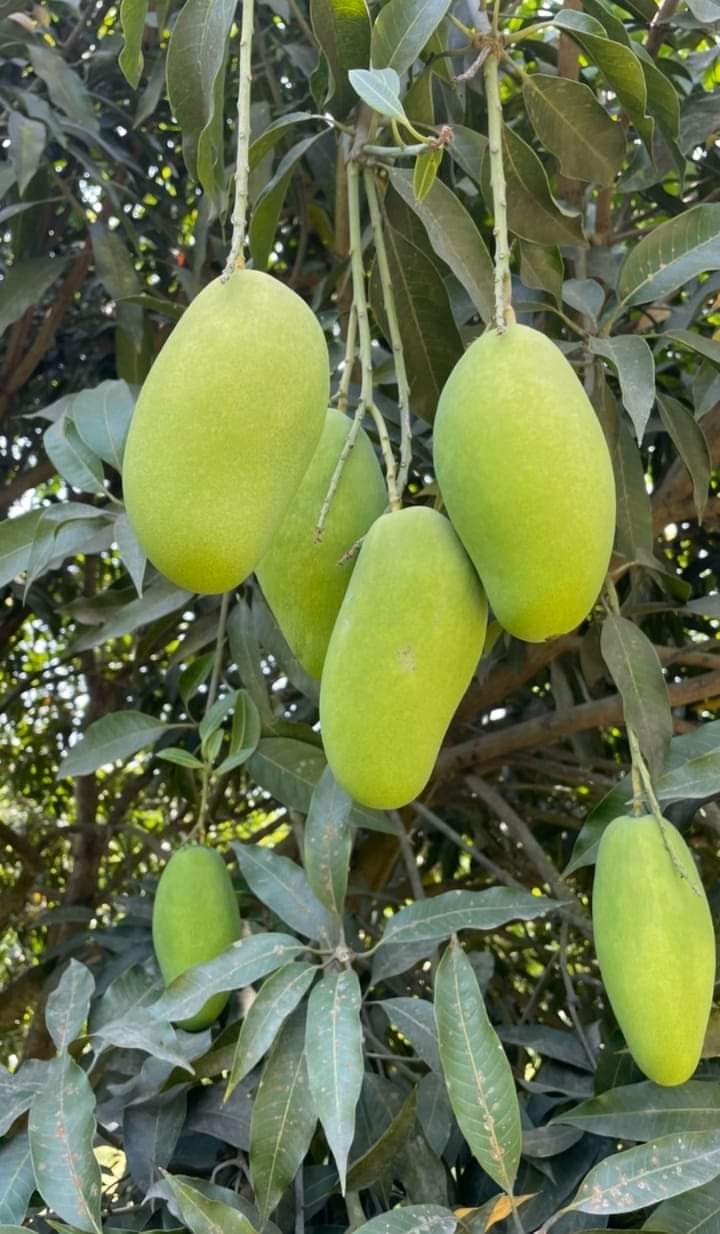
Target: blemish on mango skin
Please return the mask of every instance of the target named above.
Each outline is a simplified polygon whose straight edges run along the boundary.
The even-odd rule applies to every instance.
[[[409,672],[414,672],[416,668],[416,663],[414,651],[411,647],[403,647],[398,653],[398,660],[401,668]]]

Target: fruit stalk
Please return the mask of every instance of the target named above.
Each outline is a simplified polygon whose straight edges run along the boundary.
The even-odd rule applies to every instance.
[[[379,439],[385,467],[390,510],[399,510],[402,506],[397,484],[397,469],[388,432],[382,415],[373,400],[372,342],[369,322],[362,248],[362,232],[360,210],[360,168],[357,162],[351,161],[348,170],[348,202],[353,298],[358,323],[361,372],[361,391],[360,404],[363,412],[367,412],[373,418]]]
[[[243,5],[239,52],[239,73],[237,115],[237,142],[235,176],[235,192],[232,222],[232,237],[230,250],[222,276],[223,282],[229,278],[233,271],[245,267],[244,250],[246,235],[248,192],[251,106],[251,67],[254,12],[254,0],[243,0]]]
[[[385,242],[383,224],[375,179],[372,172],[364,170],[364,183],[369,207],[378,268],[394,360],[398,391],[401,427],[400,463],[398,475],[398,491],[401,498],[407,481],[412,458],[412,442],[409,400],[410,396],[409,383],[392,281]]]
[[[361,402],[356,409],[319,513],[314,535],[315,543],[321,541],[334,496],[337,490],[345,465],[359,435],[363,417],[363,408]],[[354,303],[350,307],[346,340],[346,346],[343,370],[337,396],[338,410],[347,413],[349,389],[356,356],[357,316]]]
[[[492,46],[484,65],[484,71],[488,117],[489,147],[491,182],[493,202],[495,249],[494,259],[495,269],[495,322],[498,333],[503,333],[508,323],[508,312],[511,302],[510,255],[508,230],[506,196],[506,186],[503,163],[502,138],[502,108],[499,85],[499,63],[500,47]]]

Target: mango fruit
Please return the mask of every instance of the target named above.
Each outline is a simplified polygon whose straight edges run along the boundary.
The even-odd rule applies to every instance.
[[[321,732],[328,761],[337,780],[359,804],[380,809],[399,808],[414,799],[426,785],[453,714],[472,677],[482,651],[487,623],[487,604],[475,572],[447,518],[430,508],[415,507],[383,515],[375,521],[364,541],[329,643],[321,682],[320,701]]]
[[[169,336],[146,379],[133,415],[124,456],[123,485],[128,516],[140,543],[152,563],[176,585],[199,593],[219,593],[235,587],[254,570],[279,526],[311,460],[323,428],[329,390],[329,362],[323,331],[308,306],[292,291],[266,273],[243,269],[232,274],[227,282],[213,281],[195,298]]]
[[[669,1086],[685,1083],[699,1063],[711,1007],[716,967],[715,935],[710,909],[692,854],[678,830],[669,822],[647,815],[639,817],[622,816],[612,821],[603,833],[598,853],[593,894],[593,916],[596,951],[606,992],[631,1054],[644,1073],[658,1084]]]
[[[180,975],[190,968],[215,958],[240,937],[241,923],[237,901],[225,862],[217,851],[200,845],[190,845],[177,851],[169,860],[159,880],[153,908],[152,931],[155,954],[165,983],[169,985]],[[220,993],[211,997],[197,1013],[178,1025],[187,1031],[197,1031],[208,1027],[220,1015],[228,1000],[228,993]]]
[[[601,589],[609,561],[615,530],[615,492],[612,464],[602,429],[583,387],[566,358],[549,338],[529,327],[513,323],[502,335],[491,329],[471,345],[453,369],[442,391],[434,424],[434,462],[438,482],[450,518],[480,576],[495,615],[507,632],[533,643],[568,632],[587,616]]]
[[[307,673],[319,680],[329,641],[355,562],[339,560],[365,533],[386,507],[387,497],[382,471],[369,439],[362,429],[347,459],[319,542],[314,539],[318,516],[351,424],[347,416],[332,408],[327,411],[323,432],[307,471],[270,546],[256,570],[258,581],[290,648]]]

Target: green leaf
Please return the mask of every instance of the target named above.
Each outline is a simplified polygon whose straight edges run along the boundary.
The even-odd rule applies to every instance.
[[[391,1025],[397,1028],[403,1036],[407,1038],[420,1059],[433,1070],[439,1073],[441,1068],[433,1006],[427,1000],[417,997],[397,997],[379,1002]]]
[[[30,1199],[35,1189],[35,1179],[27,1132],[21,1131],[0,1147],[0,1222],[3,1226],[19,1224],[24,1221]]]
[[[76,650],[84,650],[115,638],[121,637],[187,606],[192,594],[181,590],[164,578],[160,578],[144,591],[143,595],[121,607],[120,611],[97,630],[83,636],[74,646]]]
[[[626,142],[623,127],[612,119],[587,85],[562,77],[532,74],[523,78],[523,95],[530,120],[539,139],[558,159],[561,172],[568,177],[605,186],[612,184],[625,158]]]
[[[646,1223],[646,1227],[660,1234],[717,1234],[720,1229],[720,1179],[716,1179],[701,1187],[690,1191],[666,1201],[658,1206]]]
[[[392,119],[401,121],[406,118],[400,99],[400,78],[393,68],[371,70],[357,69],[351,70],[348,75],[350,83],[358,97],[379,115]]]
[[[570,9],[564,9],[554,16],[553,24],[568,33],[578,45],[600,69],[618,100],[627,113],[643,143],[651,155],[654,126],[653,119],[647,115],[647,90],[645,76],[640,62],[630,47],[606,37],[605,32],[599,23],[593,23],[596,28],[588,30],[582,27],[588,16]]]
[[[453,939],[446,950],[436,972],[434,1001],[440,1056],[451,1105],[461,1131],[473,1154],[487,1174],[507,1193],[512,1193],[521,1153],[522,1139],[520,1112],[512,1072],[501,1043],[489,1020],[483,999],[471,964],[457,941]]]
[[[167,1172],[162,1171],[163,1177],[171,1188],[182,1220],[192,1234],[258,1234],[251,1222],[241,1212],[227,1204],[206,1197],[201,1191]]]
[[[405,1145],[412,1131],[416,1113],[416,1090],[412,1089],[400,1109],[388,1126],[362,1155],[353,1162],[348,1171],[347,1186],[351,1192],[367,1188],[385,1173]]]
[[[659,800],[668,801],[701,799],[716,795],[720,790],[720,749],[688,759],[672,770],[667,771],[659,778],[656,787]]]
[[[716,366],[720,368],[720,342],[694,331],[683,329],[670,329],[662,337],[662,342],[666,338],[674,341],[702,356]]]
[[[133,710],[127,710],[109,714],[90,724],[60,764],[59,777],[87,775],[118,760],[124,760],[144,748],[150,746],[173,729],[181,726],[163,723],[155,717]]]
[[[160,760],[192,770],[203,770],[203,762],[188,751],[180,747],[167,747],[158,752],[156,757]]]
[[[250,694],[245,690],[239,690],[236,694],[229,754],[217,769],[220,774],[225,774],[246,762],[256,750],[260,740],[262,731],[262,724],[259,712]]]
[[[642,45],[633,40],[631,46],[636,55],[638,55],[645,78],[647,94],[647,110],[653,116],[667,143],[671,160],[679,176],[684,173],[684,159],[677,145],[680,121],[680,102],[677,92],[666,74],[659,69],[653,59]]]
[[[33,543],[38,530],[38,526],[43,515],[43,509],[37,509],[27,513],[0,521],[0,587],[3,587],[14,579],[27,568]]]
[[[30,1060],[22,1065],[17,1071],[11,1074],[0,1066],[0,1136],[4,1136],[16,1120],[29,1109],[35,1094],[42,1089],[46,1081],[50,1063],[44,1060]]]
[[[232,846],[243,874],[255,896],[295,930],[306,937],[331,942],[335,936],[335,922],[327,908],[315,897],[302,870],[291,860],[259,845],[234,843]]]
[[[0,286],[0,335],[30,308],[40,302],[63,271],[66,264],[65,260],[51,257],[38,257],[23,261],[17,261],[6,271]]]
[[[118,1020],[111,1020],[92,1030],[91,1036],[99,1042],[98,1053],[113,1046],[122,1049],[144,1051],[154,1059],[163,1061],[192,1074],[193,1067],[183,1051],[175,1029],[167,1022],[161,1023],[152,1021],[150,1007],[139,1012]]]
[[[429,148],[416,158],[413,173],[413,191],[415,199],[418,203],[422,203],[428,195],[436,180],[439,169],[442,163],[443,151],[441,147]]]
[[[385,224],[386,247],[410,386],[410,404],[413,412],[427,422],[432,422],[442,389],[455,364],[463,354],[462,339],[452,314],[446,287],[441,275],[425,248],[418,247],[412,236],[392,225]],[[370,283],[370,295],[373,312],[387,338],[388,331],[380,281],[375,268]]]
[[[130,524],[126,514],[122,513],[115,519],[115,540],[122,559],[139,597],[142,598],[147,558]]]
[[[588,1173],[568,1210],[607,1215],[634,1211],[683,1193],[712,1180],[720,1174],[720,1131],[692,1131],[664,1137],[606,1158]]]
[[[287,808],[306,814],[309,809],[312,793],[326,766],[326,759],[320,748],[292,738],[280,737],[262,739],[248,764],[248,770],[256,782]],[[354,805],[350,816],[353,825],[390,834],[397,834],[397,830],[393,823],[381,812]]]
[[[605,300],[605,289],[594,279],[587,278],[585,279],[568,279],[564,281],[562,292],[562,299],[573,308],[591,320],[596,326]]]
[[[315,1130],[317,1119],[310,1093],[305,1056],[305,1012],[300,1010],[289,1019],[282,1030],[265,1065],[253,1104],[250,1134],[250,1168],[258,1206],[264,1219],[275,1210],[285,1190],[294,1178],[309,1148]]]
[[[437,1156],[441,1156],[447,1146],[454,1124],[454,1118],[447,1094],[447,1089],[441,1074],[430,1072],[422,1078],[417,1086],[417,1116],[424,1135],[430,1147]]]
[[[168,95],[171,107],[182,131],[183,153],[188,171],[193,179],[199,180],[210,196],[215,196],[222,183],[222,151],[207,151],[208,144],[212,147],[217,111],[217,87],[224,77],[228,38],[236,7],[235,0],[188,0],[180,11],[169,42],[166,67]]]
[[[629,561],[635,560],[641,550],[651,556],[653,545],[652,516],[649,497],[646,486],[641,454],[628,425],[623,418],[618,425],[618,433],[613,452],[613,461],[617,499],[616,549]]]
[[[491,321],[493,312],[493,264],[485,244],[472,218],[454,193],[441,181],[435,180],[423,200],[418,200],[414,191],[412,173],[396,169],[389,172],[391,185],[423,223],[434,251],[449,267],[464,287],[484,321]]]
[[[720,204],[707,204],[697,206],[654,228],[637,245],[631,247],[618,276],[617,293],[622,302],[633,305],[665,298],[699,274],[720,268]]]
[[[642,752],[654,777],[659,774],[672,739],[673,727],[668,689],[655,648],[639,627],[624,617],[613,614],[604,621],[601,634],[601,652],[623,699],[623,711],[627,723],[635,732]]]
[[[472,180],[479,186],[481,177],[481,167],[487,152],[489,142],[486,136],[474,130],[462,125],[453,125],[453,140],[449,147],[450,156]]]
[[[374,69],[392,68],[400,75],[404,74],[414,63],[444,17],[450,6],[450,0],[388,0],[377,16],[372,32],[371,53],[372,64]]]
[[[197,732],[202,742],[206,742],[220,727],[229,711],[234,708],[236,700],[236,691],[233,690],[224,694],[214,702],[201,721]]]
[[[550,246],[539,245],[526,240],[519,241],[520,264],[520,276],[523,283],[530,288],[548,291],[559,308],[561,302],[564,273],[564,263],[559,249],[556,245]]]
[[[343,119],[356,103],[356,98],[348,77],[350,70],[367,68],[370,60],[371,23],[365,0],[310,0],[310,14],[313,30],[324,55],[329,72],[328,92],[325,104],[330,112],[339,119]]]
[[[308,883],[319,901],[340,921],[342,916],[346,894],[353,837],[349,820],[352,807],[352,799],[337,783],[330,768],[326,767],[313,791],[304,829],[303,863]]]
[[[45,83],[52,103],[89,134],[94,135],[98,134],[98,122],[93,109],[91,101],[80,76],[68,65],[59,52],[47,46],[35,43],[29,47],[29,55],[34,71]]]
[[[625,335],[613,338],[590,337],[589,342],[592,352],[609,360],[617,371],[623,403],[631,418],[640,444],[655,400],[655,372],[654,357],[646,340],[638,335]]]
[[[688,471],[692,481],[694,503],[699,522],[702,522],[703,514],[708,500],[712,463],[708,442],[701,426],[695,419],[692,413],[684,404],[668,395],[657,395],[657,403],[661,419]]]
[[[514,920],[531,920],[550,912],[558,906],[556,901],[511,888],[494,887],[481,892],[465,891],[450,891],[425,900],[417,901],[400,910],[387,922],[382,942],[392,944],[426,941],[441,941],[457,931],[464,929],[482,930],[495,929]]]
[[[357,974],[349,969],[326,975],[313,991],[309,999],[306,1032],[306,1057],[311,1094],[329,1146],[335,1159],[344,1195],[348,1156],[354,1135],[356,1111],[363,1081],[363,1036],[360,1018],[361,992]]]
[[[90,1004],[95,988],[94,977],[86,965],[71,958],[57,985],[48,997],[45,1014],[46,1024],[51,1037],[58,1051],[66,1050],[80,1034],[88,1018]]]
[[[216,958],[187,970],[172,982],[168,989],[149,1010],[149,1015],[156,1019],[178,1021],[195,1015],[212,995],[244,988],[296,958],[304,949],[303,945],[291,935],[271,932],[249,936],[237,942]]]
[[[68,1054],[62,1054],[49,1064],[46,1084],[34,1098],[30,1110],[28,1128],[31,1153],[37,1187],[46,1204],[59,1216],[84,1234],[101,1234],[101,1170],[92,1150],[96,1130],[95,1113],[95,1096],[85,1073]]]
[[[691,1081],[673,1088],[663,1087],[647,1081],[608,1090],[556,1117],[553,1123],[566,1123],[601,1136],[624,1140],[647,1141],[660,1136],[683,1135],[687,1132],[700,1131],[720,1131],[720,1084],[712,1081]]]
[[[49,426],[44,435],[43,442],[47,455],[60,476],[72,487],[82,492],[95,493],[104,493],[104,488],[102,463],[81,438],[70,416],[65,412],[59,419]]]
[[[126,382],[121,380],[107,380],[94,388],[83,391],[72,398],[71,407],[72,421],[81,439],[93,454],[114,468],[117,472],[121,472],[124,448],[134,407],[134,398]]]
[[[519,237],[544,246],[585,245],[580,216],[575,212],[565,211],[553,198],[544,166],[532,148],[508,126],[503,127],[503,156],[506,179],[508,222],[510,230]],[[489,201],[489,161],[486,156],[482,172],[483,195]]]
[[[135,269],[133,259],[120,233],[96,222],[90,226],[90,232],[97,275],[107,292],[113,299],[118,300],[139,294],[141,289],[140,279]],[[137,309],[138,314],[141,321],[141,312]]]
[[[323,130],[300,141],[285,154],[273,176],[266,186],[255,204],[252,214],[249,232],[249,242],[254,264],[257,269],[266,270],[272,251],[280,215],[290,182],[298,164],[310,148],[325,134]]]
[[[294,125],[317,119],[311,112],[291,112],[281,116],[267,127],[252,143],[249,150],[249,167],[251,171],[260,164],[266,156]]]
[[[291,962],[277,970],[266,979],[245,1017],[238,1037],[226,1090],[226,1100],[239,1083],[244,1079],[270,1049],[285,1021],[303,999],[318,972],[318,965],[302,962]]]
[[[20,195],[22,196],[38,169],[46,144],[47,132],[44,124],[29,118],[19,111],[11,111],[8,120],[8,135],[10,139],[10,157],[14,168]]]
[[[354,1234],[454,1234],[458,1226],[458,1219],[447,1209],[439,1206],[421,1205],[400,1207],[375,1218],[357,1228]]]
[[[144,66],[142,43],[148,8],[148,0],[122,0],[120,8],[120,19],[124,39],[124,43],[118,59],[119,66],[126,79],[133,89],[137,89]]]

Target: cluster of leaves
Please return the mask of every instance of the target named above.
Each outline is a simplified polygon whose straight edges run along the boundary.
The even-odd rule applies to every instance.
[[[717,2],[583,1],[583,12],[528,0],[504,10],[503,143],[516,312],[561,344],[584,377],[612,448],[619,498],[613,576],[621,610],[545,646],[529,649],[499,634],[480,665],[424,798],[393,817],[348,803],[330,779],[316,728],[316,697],[252,581],[232,598],[226,639],[215,649],[220,603],[175,589],[146,563],[121,508],[122,451],[136,391],[171,324],[225,260],[238,42],[234,2],[21,3],[0,3],[0,84],[8,159],[0,170],[2,383],[0,571],[1,861],[3,1096],[0,1151],[0,1223],[39,1230],[274,1230],[467,1231],[645,1229],[673,1234],[720,1230],[717,1028],[713,1019],[697,1079],[669,1092],[642,1081],[612,1023],[595,967],[588,909],[591,870],[602,829],[630,797],[623,717],[635,728],[668,815],[690,837],[712,900],[717,903],[720,780],[717,461],[720,454],[720,243]],[[354,140],[390,144],[413,130],[438,143],[410,157],[366,156],[381,189],[383,225],[409,379],[415,439],[410,501],[434,497],[429,438],[438,393],[464,346],[492,317],[493,279],[486,104],[467,21],[483,33],[484,13],[442,0],[391,0],[370,14],[363,0],[275,0],[257,9],[253,71],[250,252],[255,267],[270,269],[312,301],[326,330],[337,387],[349,301],[345,158]],[[210,842],[233,849],[247,934],[237,948],[161,991],[148,928],[156,874],[203,810]],[[364,253],[373,315],[375,396],[397,441],[400,415],[386,316],[369,228]],[[215,1031],[189,1035],[171,1026],[219,989],[237,992]],[[205,708],[215,667],[221,676],[217,703]]]

